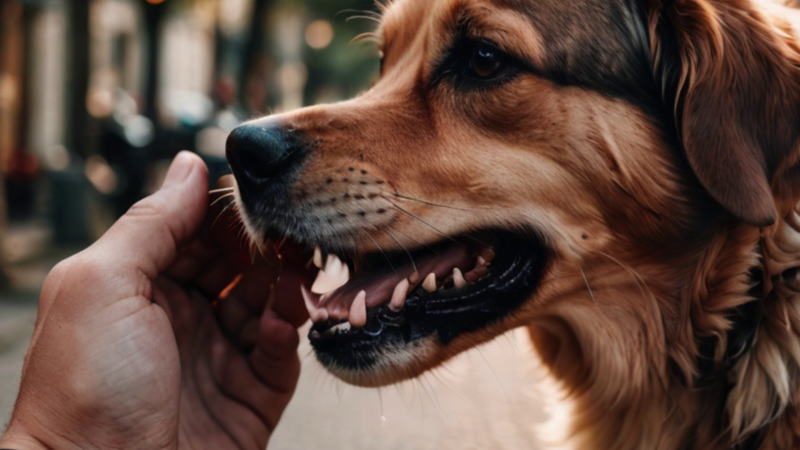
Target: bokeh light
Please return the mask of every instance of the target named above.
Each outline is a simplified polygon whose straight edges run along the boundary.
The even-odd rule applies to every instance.
[[[330,45],[334,36],[334,29],[330,22],[323,20],[317,20],[312,22],[306,27],[305,34],[306,43],[313,49],[324,49]]]

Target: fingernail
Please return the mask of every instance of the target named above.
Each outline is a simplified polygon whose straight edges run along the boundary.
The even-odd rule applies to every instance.
[[[192,171],[194,165],[193,162],[193,157],[191,153],[187,151],[181,151],[175,158],[170,165],[163,183],[162,187],[170,186],[182,183],[188,178]]]

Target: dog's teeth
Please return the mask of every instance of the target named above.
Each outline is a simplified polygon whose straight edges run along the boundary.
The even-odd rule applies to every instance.
[[[323,261],[322,252],[319,246],[317,246],[314,251],[313,258],[313,263],[316,268],[321,269],[323,268]]]
[[[328,313],[325,309],[321,309],[316,306],[313,298],[311,293],[307,289],[304,285],[301,285],[301,294],[304,300],[305,305],[308,311],[311,321],[315,323],[322,322],[328,319]]]
[[[452,272],[454,286],[458,289],[462,288],[467,285],[466,284],[466,280],[465,280],[462,272],[459,268],[455,267],[457,268],[453,268],[453,274]]]
[[[488,273],[488,266],[477,266],[476,268],[464,275],[466,282],[472,283],[480,279]]]
[[[487,265],[491,263],[495,258],[496,254],[493,248],[487,247],[482,250],[480,254],[484,259],[486,261]]]
[[[367,320],[366,299],[366,292],[362,289],[356,296],[350,308],[349,322],[353,327],[360,328],[366,325]]]
[[[435,273],[430,273],[424,280],[422,285],[423,287],[426,291],[431,293],[436,291],[437,290],[437,286],[436,277]]]
[[[406,278],[397,284],[392,295],[391,300],[389,305],[389,309],[395,312],[399,312],[404,307],[410,284],[408,280]]]
[[[480,256],[477,257],[477,262],[476,267],[483,267],[488,266],[488,263],[484,257]]]
[[[316,294],[327,294],[332,292],[345,285],[349,280],[349,267],[345,264],[334,254],[329,254],[324,268],[318,274],[312,286],[311,291]]]
[[[326,260],[325,266],[323,270],[330,273],[337,274],[347,267],[338,257],[337,255],[333,254],[329,254]]]
[[[332,327],[326,332],[330,333],[341,332],[346,332],[351,330],[351,324],[348,322],[343,322]]]
[[[411,284],[415,284],[416,283],[420,280],[420,276],[418,272],[416,271],[409,275],[408,279]]]

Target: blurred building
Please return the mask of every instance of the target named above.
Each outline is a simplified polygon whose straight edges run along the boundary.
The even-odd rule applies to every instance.
[[[377,49],[365,43],[351,43],[354,37],[375,26],[368,20],[346,20],[364,10],[375,10],[372,0],[11,0],[0,0],[0,241],[7,233],[35,226],[45,231],[47,244],[78,244],[91,240],[130,205],[157,186],[169,159],[182,148],[201,153],[217,176],[225,172],[224,143],[229,130],[243,120],[270,112],[349,97],[362,89],[377,75]],[[0,268],[4,255],[0,244]]]

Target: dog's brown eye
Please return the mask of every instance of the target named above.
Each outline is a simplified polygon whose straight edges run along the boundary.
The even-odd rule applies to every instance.
[[[501,70],[503,66],[503,59],[502,54],[497,49],[485,44],[481,44],[475,48],[469,63],[469,69],[475,77],[486,79],[495,77]]]
[[[457,89],[492,89],[514,79],[522,70],[519,60],[503,51],[496,45],[489,41],[477,38],[462,37],[455,42],[453,47],[449,50],[433,72],[431,83],[432,87],[448,78]]]

